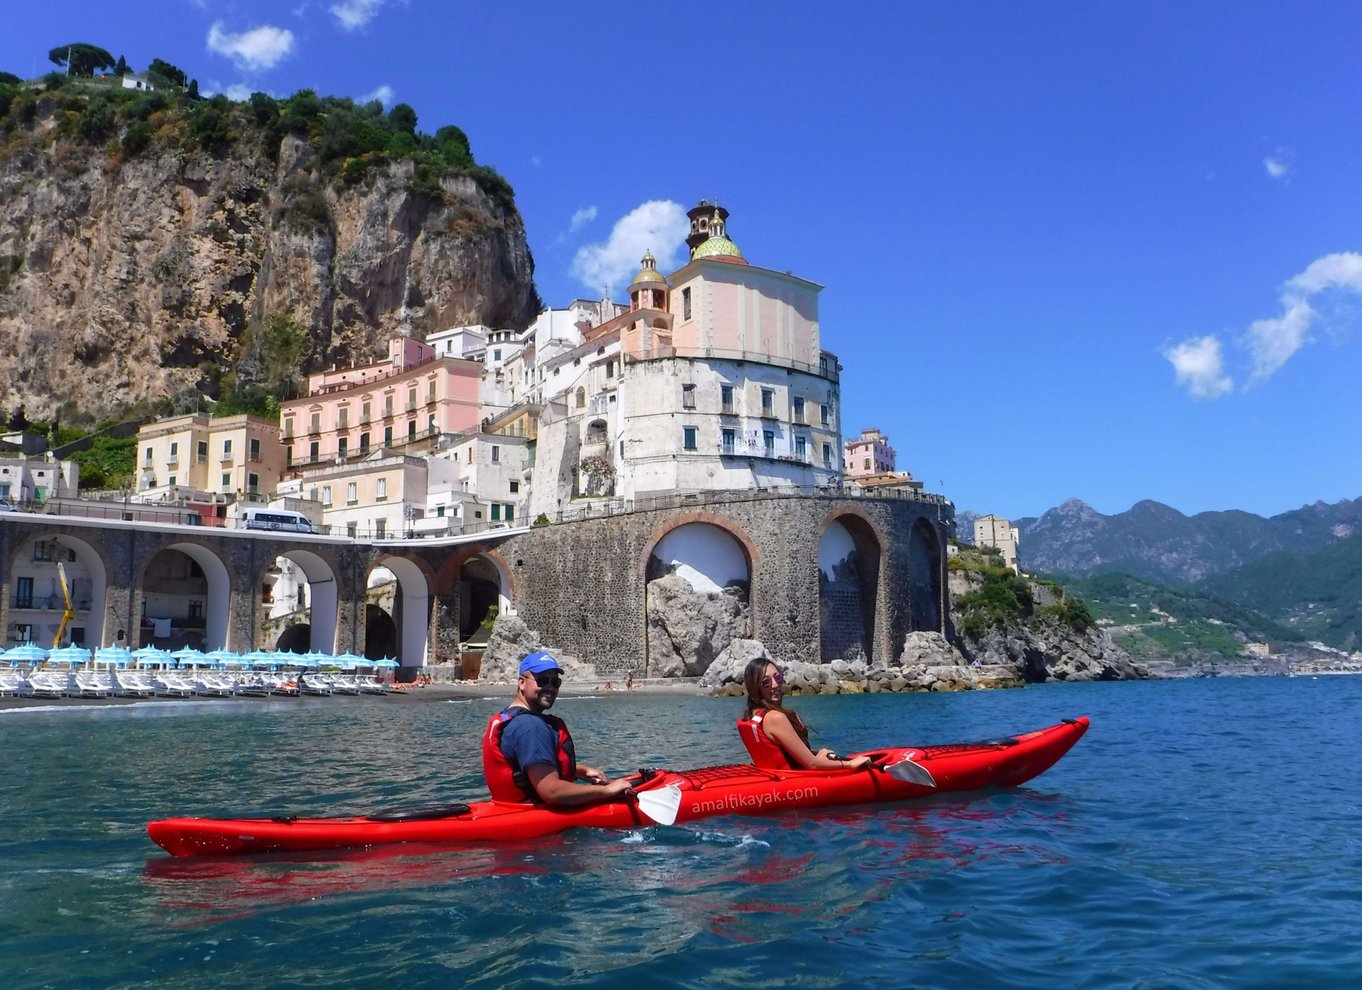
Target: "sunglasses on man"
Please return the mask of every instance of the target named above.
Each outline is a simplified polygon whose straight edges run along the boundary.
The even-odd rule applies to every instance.
[[[562,677],[556,674],[544,673],[531,675],[540,689],[548,687],[559,688],[562,683]]]

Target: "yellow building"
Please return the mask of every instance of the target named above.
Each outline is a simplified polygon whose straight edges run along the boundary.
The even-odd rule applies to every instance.
[[[200,413],[150,423],[139,430],[136,475],[138,492],[145,493],[162,488],[185,487],[196,491],[234,495],[272,495],[284,470],[285,458],[278,424],[270,420],[246,414],[224,417],[210,417]]]

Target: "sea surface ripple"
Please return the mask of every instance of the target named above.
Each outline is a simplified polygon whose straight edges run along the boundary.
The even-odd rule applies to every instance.
[[[929,744],[999,736],[1087,713],[1093,728],[1058,766],[1022,789],[935,797],[917,803],[754,818],[729,817],[629,832],[573,831],[539,841],[458,849],[389,848],[304,857],[170,859],[146,839],[145,822],[170,815],[348,814],[398,804],[481,798],[478,735],[498,702],[398,703],[361,699],[0,711],[0,934],[10,990],[157,987],[746,987],[1354,987],[1362,958],[1362,777],[1358,757],[1362,677],[1224,679],[1053,686],[974,694],[840,696],[793,700],[822,743],[844,751],[890,744]],[[737,700],[619,695],[559,701],[584,760],[618,774],[642,766],[694,767],[743,760],[733,724]]]

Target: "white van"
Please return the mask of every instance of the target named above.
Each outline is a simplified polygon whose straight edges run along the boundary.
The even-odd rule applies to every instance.
[[[250,529],[316,534],[318,530],[310,520],[303,514],[295,511],[279,509],[249,508],[241,514],[243,528]]]

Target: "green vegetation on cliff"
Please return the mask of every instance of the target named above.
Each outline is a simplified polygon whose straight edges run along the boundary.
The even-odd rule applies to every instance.
[[[52,73],[38,85],[26,85],[10,74],[0,75],[0,157],[30,142],[46,143],[62,140],[106,146],[112,163],[163,148],[199,149],[215,156],[252,150],[276,161],[284,138],[291,134],[307,141],[323,174],[343,186],[362,183],[378,169],[400,161],[413,164],[408,190],[435,199],[444,198],[441,180],[462,175],[472,178],[495,203],[508,210],[514,207],[514,190],[494,169],[476,163],[466,134],[456,126],[442,126],[432,135],[417,131],[417,114],[408,104],[397,104],[386,112],[377,100],[361,105],[348,98],[322,97],[307,89],[282,100],[257,92],[247,102],[235,103],[222,94],[200,100],[196,83],[175,66],[157,59],[146,73],[160,88],[152,91],[124,89],[115,75],[91,79]],[[82,57],[81,67],[106,68],[114,63],[101,48],[75,45],[52,50]],[[37,125],[49,119],[56,125],[49,130]]]
[[[990,629],[1033,624],[1039,622],[1055,622],[1082,634],[1094,626],[1094,620],[1083,600],[1052,581],[1033,582],[1019,576],[1009,567],[1003,565],[997,552],[990,549],[961,546],[959,554],[948,559],[948,570],[969,572],[977,588],[956,597],[954,605],[960,616],[959,632],[965,636],[978,639]],[[1035,585],[1039,585],[1049,602],[1038,604]]]

